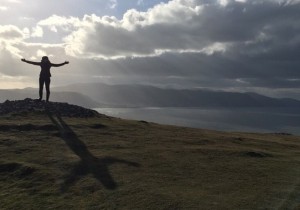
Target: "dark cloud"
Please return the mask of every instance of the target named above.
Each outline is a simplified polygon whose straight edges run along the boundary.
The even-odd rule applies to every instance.
[[[299,42],[299,16],[300,4],[280,4],[275,1],[247,1],[243,3],[234,1],[230,1],[226,6],[222,6],[214,1],[204,4],[200,1],[183,1],[175,0],[165,4],[161,4],[146,12],[139,12],[135,10],[128,10],[121,20],[106,17],[88,16],[82,21],[82,26],[69,37],[68,42],[71,50],[77,51],[78,55],[91,54],[107,57],[118,56],[135,56],[139,55],[144,56],[156,54],[166,51],[200,51],[217,43],[223,44],[229,53],[232,50],[226,46],[230,45],[246,52],[247,48],[246,44],[258,44],[259,48],[252,50],[263,51],[269,50],[264,47],[272,47],[282,43],[287,44],[294,44]],[[82,44],[80,49],[78,49],[78,42]],[[273,46],[267,46],[268,43]]]
[[[170,86],[179,88],[198,87],[243,91],[253,90],[259,92],[276,95],[274,91],[278,90],[279,94],[295,96],[299,89],[300,73],[300,13],[300,1],[276,0],[261,1],[257,0],[239,1],[229,0],[225,1],[211,0],[174,0],[167,3],[157,5],[146,11],[128,10],[122,18],[92,15],[86,15],[82,18],[76,18],[61,16],[52,16],[42,22],[39,26],[50,29],[55,26],[57,36],[68,36],[62,39],[62,45],[28,44],[24,38],[23,45],[13,45],[21,51],[16,54],[38,59],[41,51],[45,51],[55,61],[70,60],[70,66],[68,71],[58,71],[54,74],[58,85],[65,83],[88,82],[129,83],[151,84],[161,86]],[[32,73],[2,70],[3,63],[0,72],[11,75],[24,74],[32,77]],[[14,50],[7,49],[0,54],[5,58]],[[21,34],[10,34],[9,37],[21,37]],[[23,32],[15,28],[15,32]]]

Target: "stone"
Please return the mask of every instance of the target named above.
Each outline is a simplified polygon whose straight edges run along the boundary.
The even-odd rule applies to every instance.
[[[57,114],[61,116],[70,117],[76,117],[83,118],[100,116],[100,114],[94,110],[89,109],[81,107],[76,105],[72,105],[67,103],[53,102],[49,102],[41,101],[34,99],[27,98],[23,100],[19,100],[11,101],[7,100],[3,103],[0,103],[0,115],[4,115],[12,113],[31,112],[48,112]]]

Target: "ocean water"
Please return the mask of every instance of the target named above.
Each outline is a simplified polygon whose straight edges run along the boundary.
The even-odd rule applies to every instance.
[[[115,117],[126,119],[141,120],[163,124],[177,125],[181,126],[227,131],[259,132],[270,133],[289,133],[297,135],[300,135],[300,108],[249,108],[227,109],[214,109],[192,108],[172,108],[150,107],[146,107],[144,108],[100,108],[94,109],[100,113]]]

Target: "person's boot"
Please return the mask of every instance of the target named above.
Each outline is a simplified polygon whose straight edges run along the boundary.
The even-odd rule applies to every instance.
[[[38,101],[42,101],[43,93],[42,91],[39,91],[39,97]]]
[[[46,98],[46,102],[49,102],[50,92],[47,92]]]

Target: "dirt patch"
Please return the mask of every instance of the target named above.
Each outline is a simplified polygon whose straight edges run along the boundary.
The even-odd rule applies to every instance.
[[[11,131],[16,131],[14,130],[21,131],[33,131],[37,130],[48,131],[53,131],[57,130],[56,126],[54,125],[41,125],[25,124],[17,125],[12,124],[8,125],[0,125],[0,131],[6,132]]]
[[[90,128],[96,129],[100,129],[107,128],[107,126],[102,124],[93,124],[95,125],[91,125]]]
[[[249,152],[245,152],[241,155],[244,156],[254,158],[260,158],[273,157],[273,155],[268,153],[257,151],[247,151]]]
[[[4,163],[0,164],[0,173],[4,173],[11,172],[18,170],[22,165],[18,163]]]
[[[13,162],[11,163],[1,163],[0,166],[0,175],[3,174],[9,174],[16,177],[21,178],[27,177],[33,173],[34,173],[35,170],[36,169],[30,166],[25,166],[19,163]]]

